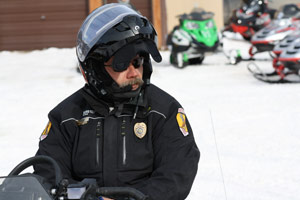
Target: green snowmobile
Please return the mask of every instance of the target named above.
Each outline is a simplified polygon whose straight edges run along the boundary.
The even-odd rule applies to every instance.
[[[201,9],[195,9],[189,14],[178,15],[179,19],[180,25],[175,27],[168,37],[167,43],[171,51],[170,62],[177,67],[182,68],[190,64],[201,64],[204,58],[205,52],[212,52],[216,50],[218,46],[219,42],[217,27],[213,18],[214,14],[211,12],[206,12]]]

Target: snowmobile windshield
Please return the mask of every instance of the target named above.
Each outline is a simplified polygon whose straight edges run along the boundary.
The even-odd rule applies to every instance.
[[[7,200],[41,200],[39,199],[48,200],[53,200],[36,178],[28,176],[25,177],[19,176],[12,177],[14,176],[10,177],[0,177],[0,199]]]
[[[203,20],[212,19],[214,17],[214,13],[210,12],[205,12],[205,11],[200,13],[198,12],[194,12],[190,13],[190,17],[191,15],[190,19],[195,20]]]
[[[194,9],[190,14],[184,14],[176,16],[182,21],[185,20],[194,20],[201,21],[211,19],[214,17],[214,13],[212,12],[207,12],[203,10],[199,10],[198,8],[198,10]]]
[[[211,47],[215,45],[218,40],[218,35],[217,28],[213,19],[210,19],[201,21],[193,20],[184,20],[182,27],[182,29],[188,33],[196,40],[193,40],[197,43],[202,43],[209,47]]]
[[[104,34],[115,25],[122,21],[125,16],[131,15],[135,15],[141,17],[138,13],[131,9],[127,6],[122,4],[108,4],[98,8],[90,14],[88,18],[84,22],[79,31],[78,35],[77,48],[77,52],[79,60],[83,62],[91,49]]]

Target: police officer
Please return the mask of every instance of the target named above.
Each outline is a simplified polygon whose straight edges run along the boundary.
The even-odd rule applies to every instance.
[[[156,32],[147,19],[123,4],[106,4],[92,12],[86,19],[79,30],[76,49],[81,71],[87,84],[55,107],[48,115],[49,121],[47,126],[41,135],[37,155],[46,155],[55,159],[62,170],[64,177],[73,182],[79,182],[86,178],[94,178],[99,186],[127,186],[135,188],[147,195],[153,200],[182,200],[186,198],[190,190],[196,174],[200,154],[195,142],[191,128],[182,106],[171,96],[149,82],[152,71],[150,56],[157,62],[161,61],[161,56],[156,46]],[[51,167],[45,164],[35,166],[35,172],[53,182]]]

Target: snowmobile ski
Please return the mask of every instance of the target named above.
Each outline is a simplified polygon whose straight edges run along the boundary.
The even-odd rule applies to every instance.
[[[247,65],[248,72],[249,70],[255,78],[261,81],[268,83],[300,83],[300,78],[299,76],[294,74],[295,73],[287,73],[283,76],[284,75],[280,75],[280,72],[275,71],[268,73],[263,72],[254,62],[252,62]],[[254,66],[255,69],[254,69],[250,66]]]

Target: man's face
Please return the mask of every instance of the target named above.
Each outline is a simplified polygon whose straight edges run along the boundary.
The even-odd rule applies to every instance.
[[[142,63],[139,65],[134,66],[134,62],[135,64],[138,58],[139,60],[139,56],[137,55],[136,57],[132,59],[127,69],[123,71],[119,72],[114,71],[111,65],[114,57],[110,58],[105,64],[104,62],[105,68],[108,73],[112,78],[120,87],[124,87],[128,85],[132,85],[132,90],[135,90],[139,88],[143,83],[142,76],[143,78],[143,65]]]

